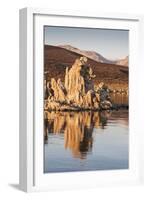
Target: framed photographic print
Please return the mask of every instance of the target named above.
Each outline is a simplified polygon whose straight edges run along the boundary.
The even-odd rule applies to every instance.
[[[142,59],[142,16],[102,13],[96,13],[76,11],[49,11],[45,9],[39,9],[25,8],[20,10],[20,188],[26,192],[62,189],[73,189],[115,185],[137,184],[142,182],[143,178],[143,132],[140,128],[141,125],[139,105],[139,93],[141,93],[140,86],[136,80],[141,80],[142,74],[140,72],[143,66]],[[138,95],[136,98],[136,91]]]

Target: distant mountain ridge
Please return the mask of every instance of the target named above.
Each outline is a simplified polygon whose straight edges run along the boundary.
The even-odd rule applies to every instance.
[[[129,56],[126,56],[126,57],[122,59],[117,61],[116,64],[119,65],[128,66],[129,64]]]
[[[104,57],[100,54],[94,51],[88,51],[79,49],[70,45],[58,45],[58,47],[74,52],[80,54],[89,58],[97,62],[103,63],[114,64],[119,65],[128,66],[128,56],[122,59],[113,61],[114,60],[110,60]]]

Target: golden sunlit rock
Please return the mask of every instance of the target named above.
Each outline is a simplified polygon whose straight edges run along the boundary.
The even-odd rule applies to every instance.
[[[51,78],[51,81],[46,83],[47,96],[47,100],[45,100],[44,105],[44,109],[47,110],[56,110],[60,111],[71,110],[75,111],[88,109],[89,110],[110,109],[112,106],[109,96],[109,91],[107,86],[102,82],[97,86],[94,86],[93,80],[91,80],[95,78],[95,76],[93,73],[92,68],[88,65],[87,64],[87,58],[85,57],[81,57],[76,59],[71,68],[67,67],[65,73],[65,80],[64,84],[59,78],[56,82],[55,78]]]

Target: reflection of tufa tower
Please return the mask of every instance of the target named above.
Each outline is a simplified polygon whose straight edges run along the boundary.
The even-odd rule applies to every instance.
[[[99,128],[102,122],[102,128],[104,128],[104,122],[107,123],[107,117],[108,119],[107,113],[103,113],[102,120],[101,119],[101,114],[98,112],[92,112],[88,111],[90,112],[45,112],[44,125],[45,132],[44,137],[46,143],[48,142],[48,138],[49,134],[60,134],[64,133],[64,139],[65,149],[70,149],[72,153],[73,157],[82,159],[86,158],[87,152],[91,152],[92,151],[93,139],[93,129],[95,128]],[[105,120],[105,116],[106,114],[106,118]]]

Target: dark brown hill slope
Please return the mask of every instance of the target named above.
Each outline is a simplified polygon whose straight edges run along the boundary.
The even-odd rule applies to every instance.
[[[81,57],[81,55],[77,53],[55,46],[45,45],[44,48],[44,73],[46,78],[49,79],[53,77],[54,77],[55,79],[60,78],[64,81],[65,70],[67,66],[70,67],[74,63],[75,59]],[[110,84],[114,84],[127,85],[128,81],[128,67],[113,64],[101,63],[97,62],[91,59],[88,59],[88,64],[92,67],[93,71],[93,72],[96,76],[95,80],[95,83],[100,83],[98,82],[103,81]]]

